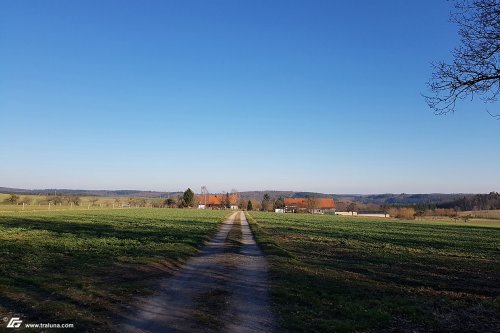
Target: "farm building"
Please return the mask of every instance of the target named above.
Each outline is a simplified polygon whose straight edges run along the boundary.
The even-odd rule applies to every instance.
[[[198,195],[198,203],[199,201],[198,209],[221,209],[226,208],[226,194],[220,194],[218,195]],[[233,194],[229,194],[230,208],[235,210],[239,208],[238,203],[239,198],[238,198],[237,194],[231,193]]]
[[[318,214],[322,214],[326,211],[334,211],[335,205],[333,198],[284,198],[285,208],[285,212],[289,213],[306,212],[308,211],[312,213]]]

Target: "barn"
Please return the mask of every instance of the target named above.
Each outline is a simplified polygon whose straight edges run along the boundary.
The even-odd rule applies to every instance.
[[[323,214],[327,211],[334,211],[335,207],[335,201],[331,198],[285,198],[284,201],[285,207],[284,212],[289,213],[308,212],[318,214]]]
[[[226,194],[220,194],[218,195],[198,195],[198,204],[199,202],[198,209],[222,209],[226,208]],[[239,199],[237,194],[231,193],[233,194],[229,194],[230,208],[236,210],[238,209],[238,201]]]

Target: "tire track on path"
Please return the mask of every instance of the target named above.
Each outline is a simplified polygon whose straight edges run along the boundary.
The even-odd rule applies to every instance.
[[[276,330],[275,320],[272,314],[269,295],[268,268],[267,263],[255,241],[243,212],[236,212],[223,222],[218,232],[197,255],[187,261],[185,265],[171,276],[160,281],[157,293],[150,297],[139,299],[132,305],[127,322],[120,324],[119,332],[272,332]],[[228,242],[228,233],[232,238]]]

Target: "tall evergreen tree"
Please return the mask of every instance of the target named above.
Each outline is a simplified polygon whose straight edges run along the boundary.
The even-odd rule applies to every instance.
[[[188,207],[192,206],[194,202],[194,193],[189,187],[183,194],[183,198],[184,204]]]
[[[247,211],[249,211],[253,210],[253,205],[251,201],[252,200],[248,200],[247,207]]]

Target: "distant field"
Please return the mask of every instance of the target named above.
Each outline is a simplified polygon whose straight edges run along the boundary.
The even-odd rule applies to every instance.
[[[90,210],[106,210],[110,208],[105,206],[102,207],[97,204],[93,206],[83,205],[83,204],[78,206],[62,205],[51,205],[50,208],[46,205],[27,205],[24,207],[21,205],[0,205],[0,213],[17,212],[27,212],[48,211],[66,211],[71,210],[75,211]],[[118,209],[118,205],[115,207]]]
[[[205,239],[216,231],[218,225],[228,212],[222,211],[212,211],[140,208],[136,209],[112,209],[96,211],[20,212],[0,213],[0,318],[18,312],[26,321],[37,322],[75,323],[77,331],[98,329],[104,331],[111,331],[110,318],[117,318],[120,305],[131,301],[131,295],[150,293],[148,281],[164,274],[190,256],[194,254]]]
[[[446,216],[426,216],[421,219],[419,218],[415,219],[419,222],[426,223],[428,224],[431,223],[435,224],[437,223],[441,223],[445,225],[465,226],[488,227],[500,228],[500,216],[498,219],[492,215],[488,218],[487,218],[478,215],[473,217],[465,222],[461,219],[457,219]],[[470,214],[467,212],[461,212],[458,216],[466,216]]]
[[[21,205],[0,205],[0,213],[17,212],[29,212],[52,211],[68,211],[99,210],[108,210],[113,207],[111,203],[109,206],[104,205],[100,206],[98,202],[97,204],[93,205],[81,204],[79,206],[73,205],[51,205],[50,208],[46,205],[27,205],[24,207]],[[121,209],[117,203],[114,209]],[[128,209],[127,207],[123,209]]]
[[[481,211],[471,211],[461,212],[460,215],[470,215],[476,218],[489,219],[496,219],[500,220],[500,210],[485,210]]]
[[[394,220],[327,216],[251,212],[251,225],[261,246],[270,261],[272,280],[272,295],[275,308],[284,329],[293,332],[357,332],[361,331],[380,332],[393,331],[414,332],[425,331],[448,332],[500,332],[500,223],[496,221],[483,221],[466,223],[426,221],[411,222]]]
[[[98,209],[118,207],[122,204],[127,204],[130,198],[126,197],[115,197],[93,196],[79,196],[80,200],[79,205],[62,204],[52,204],[49,206],[45,200],[49,197],[46,195],[18,195],[20,199],[29,198],[31,203],[24,206],[21,204],[14,205],[5,203],[4,200],[11,196],[10,194],[0,193],[0,212],[19,211],[33,211],[56,210],[71,210]],[[158,198],[144,198],[146,204],[149,208],[152,203],[159,203],[164,201],[166,199]],[[134,200],[139,200],[142,198],[134,198]]]

